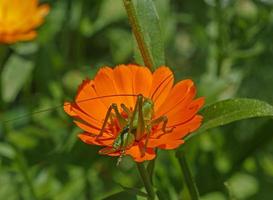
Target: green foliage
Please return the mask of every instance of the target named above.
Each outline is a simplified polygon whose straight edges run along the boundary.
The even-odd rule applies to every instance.
[[[197,84],[198,96],[206,96],[206,107],[200,112],[204,117],[204,123],[199,131],[187,138],[182,150],[178,150],[179,157],[187,157],[187,170],[180,170],[186,167],[176,156],[176,151],[159,151],[157,161],[149,165],[148,172],[154,172],[153,182],[158,199],[191,199],[191,191],[187,187],[195,182],[202,200],[238,199],[247,200],[272,200],[273,156],[272,133],[273,95],[272,91],[273,79],[273,41],[272,37],[273,25],[272,11],[273,5],[270,1],[246,0],[208,0],[204,1],[134,0],[136,14],[144,41],[155,67],[166,63],[173,69],[177,81],[183,78],[193,78]],[[79,141],[76,135],[80,131],[63,112],[62,105],[64,101],[73,99],[78,86],[85,77],[92,78],[100,66],[107,65],[112,66],[122,63],[132,63],[141,61],[140,53],[136,53],[137,46],[131,30],[122,0],[115,2],[104,0],[77,0],[46,0],[51,6],[51,11],[45,22],[38,31],[38,38],[30,42],[23,42],[8,46],[0,46],[1,93],[0,114],[0,199],[54,199],[58,200],[91,199],[144,199],[146,194],[135,165],[130,158],[125,158],[119,167],[115,167],[116,159],[97,155],[98,148],[89,146]],[[22,116],[19,120],[11,120]]]
[[[231,99],[220,101],[205,107],[201,112],[201,114],[204,118],[202,126],[199,130],[200,133],[209,129],[224,125],[232,122],[244,119],[256,117],[273,117],[273,106],[272,106],[265,102],[253,99],[247,99],[240,98],[236,99]]]

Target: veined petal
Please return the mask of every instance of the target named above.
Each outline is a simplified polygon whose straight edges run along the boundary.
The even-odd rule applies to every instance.
[[[132,84],[133,90],[133,94],[141,94],[145,97],[149,97],[150,92],[151,90],[153,79],[152,73],[150,71],[147,67],[140,66],[130,65],[130,69],[132,70],[133,78],[133,86]]]
[[[105,104],[103,104],[102,99],[98,98],[98,97],[94,88],[94,81],[92,80],[85,80],[79,87],[77,95],[75,99],[75,102],[79,108],[85,112],[85,113],[101,122],[103,121],[105,117],[105,113],[107,112],[108,106],[107,108]]]
[[[200,109],[203,106],[204,102],[204,98],[200,98],[191,102],[186,106],[188,107],[183,108],[179,108],[176,110],[167,115],[169,120],[168,126],[177,126],[178,124],[182,124],[187,121],[191,119],[192,117],[196,115],[196,114]]]
[[[177,148],[182,144],[185,142],[182,140],[173,140],[163,136],[162,138],[158,139],[150,139],[148,143],[148,147],[153,148],[168,149],[168,150]]]
[[[126,94],[130,95],[131,93],[133,96],[133,75],[131,69],[125,65],[118,65],[113,71],[113,77],[117,90],[117,94]],[[121,102],[128,106],[129,108],[133,108],[134,106],[135,101],[133,100],[136,99],[132,96],[121,96],[118,98],[122,101]]]
[[[164,66],[160,67],[153,73],[153,80],[150,94],[150,98],[153,100],[155,108],[155,112],[157,112],[158,109],[162,104],[165,100],[169,94],[173,85],[173,83],[174,79],[173,74],[170,69]]]
[[[187,79],[179,82],[173,87],[165,101],[166,103],[163,104],[157,111],[155,115],[158,116],[165,115],[169,114],[170,116],[172,111],[173,112],[178,109],[185,106],[186,105],[193,99],[196,94],[196,90],[192,81],[192,80]]]
[[[115,138],[111,138],[109,137],[110,138],[105,137],[107,138],[103,138],[97,139],[96,137],[89,135],[87,134],[89,133],[82,133],[84,134],[79,134],[78,137],[85,143],[93,145],[104,146],[112,146],[114,139]]]

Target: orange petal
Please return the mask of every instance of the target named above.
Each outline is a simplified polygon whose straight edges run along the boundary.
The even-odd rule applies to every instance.
[[[163,67],[159,67],[153,74],[153,78],[152,87],[150,94],[150,98],[154,101],[155,111],[155,113],[168,96],[171,89],[172,88],[174,79],[172,71],[167,67],[161,66]]]
[[[91,116],[101,122],[103,121],[105,117],[105,113],[106,113],[108,108],[102,103],[101,99],[94,99],[98,97],[94,89],[94,81],[90,80],[85,80],[79,87],[77,95],[75,99],[77,106],[87,114],[90,116]]]
[[[79,134],[78,137],[85,143],[93,145],[104,146],[112,146],[114,139],[115,138],[101,138],[97,139],[96,137],[89,135],[87,134],[89,133],[85,133],[83,134]]]
[[[196,90],[192,81],[193,80],[187,79],[189,80],[185,80],[181,81],[174,86],[166,99],[166,100],[161,107],[160,107],[155,115],[158,117],[166,114],[173,111],[179,109],[177,108],[183,106],[193,99],[196,93]]]
[[[112,69],[108,67],[104,67],[99,70],[94,79],[95,93],[96,91],[97,96],[103,96],[114,95],[118,95],[119,93],[119,91],[115,83],[114,78],[113,69]],[[121,97],[119,96],[117,97],[112,97],[102,98],[101,100],[104,104],[106,108],[109,108],[111,104],[115,103],[119,105],[121,102],[122,104]]]
[[[105,153],[102,154],[101,152],[106,152],[112,150],[112,147],[106,147],[101,149],[100,148],[99,154],[101,155],[116,156],[120,156],[121,155],[120,151],[118,151],[110,153],[105,154]]]
[[[146,67],[130,65],[130,69],[132,70],[133,78],[133,86],[132,84],[133,90],[133,94],[137,94],[135,95],[141,94],[145,97],[149,97],[150,91],[151,91],[152,81],[153,79],[152,74],[148,68]]]
[[[193,101],[185,108],[178,108],[178,110],[174,110],[169,114],[167,116],[169,121],[168,123],[168,127],[172,126],[176,126],[180,124],[182,124],[186,122],[192,118],[193,118],[203,105],[204,103],[204,98],[202,97]]]
[[[124,65],[120,65],[116,67],[115,67],[113,71],[113,76],[117,91],[117,94],[134,94],[133,87],[133,75],[132,71],[129,66]],[[121,96],[120,98],[123,104],[124,103],[127,107],[131,108],[129,107],[133,108],[135,103],[134,99],[136,99],[132,96]],[[135,67],[137,67],[136,65]]]
[[[199,115],[197,115],[189,121],[188,122],[176,127],[173,131],[174,132],[164,134],[160,139],[168,139],[175,140],[183,138],[190,133],[196,130],[200,127],[203,117]]]
[[[65,112],[69,115],[73,117],[77,117],[78,115],[73,111],[72,107],[72,103],[68,102],[65,102],[63,107]]]
[[[66,108],[65,107],[65,112],[68,112],[66,113],[73,115],[71,116],[76,116],[85,122],[92,126],[99,128],[102,126],[102,123],[96,119],[88,115],[81,110],[76,106],[72,105],[72,106],[68,107],[70,106],[65,106]]]
[[[3,34],[3,36],[0,32],[0,43],[1,41],[9,44],[17,42],[18,40],[25,41],[34,39],[37,35],[36,31],[31,31],[26,33],[10,34]]]
[[[74,122],[78,127],[87,132],[91,134],[98,135],[100,131],[100,129],[98,129],[98,128],[91,125],[88,125],[75,120],[74,121]]]
[[[152,148],[147,148],[145,153],[143,156],[140,150],[140,146],[138,146],[142,144],[138,144],[133,146],[130,149],[126,150],[126,155],[130,155],[136,162],[142,162],[148,160],[153,160],[156,156],[155,152],[154,151]]]
[[[185,142],[182,140],[173,140],[166,138],[163,137],[159,139],[150,139],[148,143],[148,147],[152,148],[156,148],[157,147],[161,149],[168,149],[168,150],[177,148],[182,144]]]

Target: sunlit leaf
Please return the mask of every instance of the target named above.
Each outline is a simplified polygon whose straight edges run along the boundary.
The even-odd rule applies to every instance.
[[[9,59],[6,64],[1,75],[1,79],[2,83],[1,82],[2,89],[1,87],[2,93],[2,97],[5,102],[12,102],[20,91],[29,77],[31,73],[34,66],[32,61],[29,61],[23,58],[16,55],[12,55]]]
[[[265,102],[259,100],[253,99],[240,98],[236,99],[232,99],[220,101],[205,107],[201,112],[201,114],[204,118],[203,124],[199,131],[200,132],[205,131],[209,129],[227,124],[236,121],[249,118],[260,117],[273,117],[273,107],[269,104]]]

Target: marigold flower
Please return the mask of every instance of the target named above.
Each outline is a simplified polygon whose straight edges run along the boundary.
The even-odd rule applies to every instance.
[[[0,0],[0,43],[4,43],[9,44],[14,43],[18,41],[24,41],[31,40],[35,38],[37,34],[34,29],[41,25],[44,21],[44,17],[48,14],[49,10],[49,5],[45,4],[38,6],[38,0]]]
[[[145,67],[133,65],[119,65],[113,69],[108,67],[104,67],[100,69],[93,80],[85,80],[79,88],[75,101],[71,103],[67,102],[64,105],[64,112],[77,119],[73,122],[85,132],[79,134],[79,138],[84,142],[88,144],[102,146],[100,153],[112,156],[130,155],[136,162],[142,162],[146,160],[151,160],[155,158],[155,148],[166,149],[174,149],[179,147],[183,142],[185,136],[199,128],[203,117],[197,114],[198,110],[204,105],[204,98],[194,99],[196,91],[193,81],[189,79],[181,81],[174,85],[174,79],[172,71],[167,67],[164,66],[160,67],[152,73]],[[114,146],[118,143],[118,138],[122,133],[125,138],[125,132],[129,130],[128,126],[121,127],[117,119],[118,115],[112,110],[109,118],[106,122],[105,129],[100,134],[106,114],[109,110],[108,108],[115,103],[121,116],[125,119],[125,124],[129,123],[130,115],[132,116],[139,94],[147,101],[151,100],[153,107],[151,118],[144,116],[145,122],[145,127],[139,137],[135,135],[128,144],[124,150],[119,149]],[[157,120],[160,119],[168,119],[164,130],[164,120]],[[134,128],[133,134],[137,132]],[[124,143],[127,141],[120,141]]]

